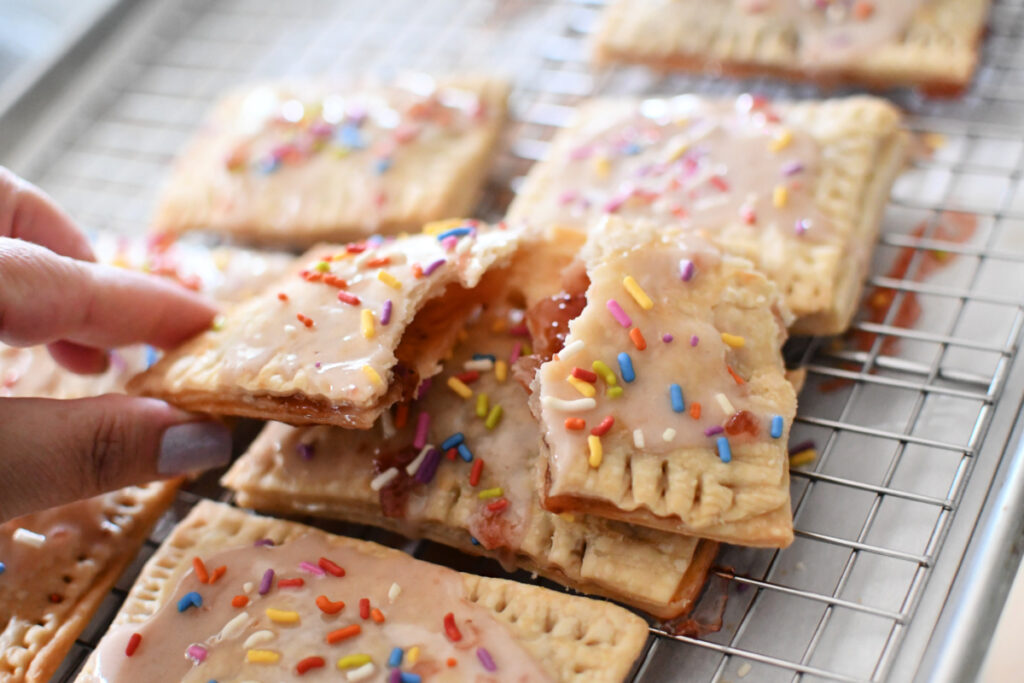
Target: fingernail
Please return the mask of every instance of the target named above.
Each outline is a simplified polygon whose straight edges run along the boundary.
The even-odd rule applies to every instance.
[[[174,475],[226,465],[230,461],[231,451],[231,434],[229,429],[222,424],[212,421],[201,421],[175,425],[165,430],[162,436],[157,466],[158,473],[162,475]]]

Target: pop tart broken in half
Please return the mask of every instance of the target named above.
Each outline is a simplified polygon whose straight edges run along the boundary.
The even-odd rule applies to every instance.
[[[424,382],[439,371],[441,358],[449,351],[466,319],[501,283],[501,271],[519,242],[514,232],[472,221],[453,220],[428,225],[423,233],[391,240],[370,240],[345,246],[321,244],[299,259],[292,273],[231,310],[210,329],[167,355],[129,385],[132,392],[162,398],[188,410],[270,419],[296,424],[323,423],[367,430],[385,408],[415,395]]]
[[[796,406],[795,392],[787,380],[781,351],[787,318],[777,288],[745,260],[724,256],[696,233],[671,232],[643,223],[630,225],[613,217],[592,231],[583,250],[590,282],[581,314],[571,321],[563,350],[538,371],[539,414],[543,435],[542,503],[551,512],[582,512],[665,530],[746,545],[775,547],[789,545],[792,535],[786,443]]]

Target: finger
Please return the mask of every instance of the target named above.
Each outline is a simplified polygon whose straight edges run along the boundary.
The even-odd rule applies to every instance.
[[[0,522],[13,517],[134,484],[227,464],[231,449],[230,432],[225,426],[178,410],[158,400],[114,395],[68,401],[46,399],[0,399],[0,492]]]
[[[171,348],[209,326],[217,310],[206,299],[166,279],[121,269],[73,260],[23,241],[0,238],[0,340],[12,345],[23,346],[65,340],[96,348],[110,348],[145,341],[161,348]]]
[[[66,341],[57,341],[47,345],[51,357],[59,364],[66,369],[79,374],[99,374],[105,372],[111,363],[108,353],[103,350],[85,346]]]
[[[22,239],[45,247],[57,253],[81,260],[94,261],[95,257],[87,239],[69,217],[46,194],[0,165],[0,236]]]

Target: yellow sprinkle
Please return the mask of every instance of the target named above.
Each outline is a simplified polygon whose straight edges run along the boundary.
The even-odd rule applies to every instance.
[[[731,348],[742,348],[745,344],[745,338],[741,336],[723,332],[721,336],[722,341]]]
[[[483,490],[478,493],[478,499],[485,500],[499,497],[503,495],[503,489],[499,487],[492,488]]]
[[[423,227],[422,232],[428,235],[437,235],[450,229],[459,227],[463,225],[466,221],[456,218],[458,219],[447,219],[428,223]]]
[[[495,333],[500,333],[506,330],[508,325],[507,321],[503,318],[498,318],[493,321],[491,327],[491,331]]]
[[[265,611],[267,617],[272,621],[276,623],[289,624],[293,624],[298,622],[300,618],[299,613],[295,611],[281,610],[273,608],[267,608]]]
[[[278,662],[280,659],[280,654],[276,652],[268,650],[263,650],[251,649],[247,651],[246,656],[247,661],[251,663],[261,663],[272,664]]]
[[[321,261],[316,263],[314,267],[315,270],[322,273],[330,271],[330,264],[325,261]]]
[[[500,421],[503,413],[502,405],[496,404],[490,410],[485,421],[485,427],[488,429],[494,429]]]
[[[528,343],[523,343],[521,351],[521,355],[528,356],[532,354],[532,346]]]
[[[494,370],[496,379],[499,383],[503,383],[506,381],[508,372],[508,366],[506,361],[502,360],[496,360]]]
[[[779,152],[786,148],[792,141],[793,136],[791,131],[788,129],[782,129],[778,134],[773,137],[770,147],[772,152]]]
[[[674,162],[681,158],[689,149],[689,144],[686,142],[682,142],[671,149],[666,158],[669,163]]]
[[[607,389],[606,394],[609,398],[616,398],[620,397],[623,393],[623,388],[620,386],[612,386]]]
[[[571,375],[569,375],[566,380],[581,394],[585,397],[590,398],[594,397],[596,394],[596,388],[591,384]]]
[[[651,310],[654,304],[652,300],[636,281],[632,276],[626,276],[623,280],[623,286],[641,308],[645,310]]]
[[[402,286],[401,282],[391,274],[389,272],[382,270],[378,270],[377,279],[396,290],[400,290]]]
[[[611,172],[612,166],[611,162],[607,157],[601,156],[595,158],[593,164],[595,173],[601,178],[607,178]]]
[[[361,332],[365,339],[372,339],[375,334],[375,330],[373,312],[369,309],[363,309],[361,312]]]
[[[447,386],[453,391],[463,398],[468,399],[473,396],[473,391],[463,382],[456,377],[450,377],[447,382]]]
[[[608,365],[602,361],[598,360],[592,363],[592,369],[601,376],[608,385],[613,386],[617,385],[617,378]]]
[[[558,516],[563,520],[570,523],[574,523],[576,520],[575,516],[571,513],[562,513]]]
[[[383,380],[379,374],[372,366],[368,365],[364,365],[362,368],[363,373],[370,379],[370,381],[378,385],[383,384]]]
[[[342,669],[356,668],[372,662],[372,657],[368,654],[352,654],[340,658],[337,662],[337,668]]]
[[[773,205],[777,208],[784,208],[788,201],[788,191],[785,185],[777,185],[773,191]]]
[[[476,415],[480,418],[485,418],[488,412],[488,396],[486,393],[482,393],[477,396],[476,409]]]
[[[601,442],[599,437],[594,435],[589,435],[587,440],[589,448],[589,456],[588,460],[589,464],[592,468],[598,468],[601,464],[603,457],[603,451]]]
[[[798,452],[789,457],[789,461],[790,467],[798,467],[809,464],[815,460],[817,455],[815,449],[810,448]]]
[[[214,319],[211,325],[211,329],[214,331],[220,331],[224,328],[225,322],[225,316],[222,314],[218,314]]]
[[[419,646],[413,646],[406,652],[405,657],[406,662],[410,667],[415,665],[418,660],[420,654],[420,650]]]

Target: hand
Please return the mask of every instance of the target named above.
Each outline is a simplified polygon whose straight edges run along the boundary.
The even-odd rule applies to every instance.
[[[165,279],[96,264],[89,243],[73,223],[46,195],[0,166],[0,341],[17,347],[46,343],[54,359],[69,370],[82,373],[104,372],[109,362],[105,349],[135,343],[148,343],[167,350],[207,327],[217,311],[207,300]],[[226,463],[230,455],[230,434],[224,425],[176,409],[159,400],[114,395],[66,401],[28,398],[0,398],[0,522],[22,514],[122,487]]]

